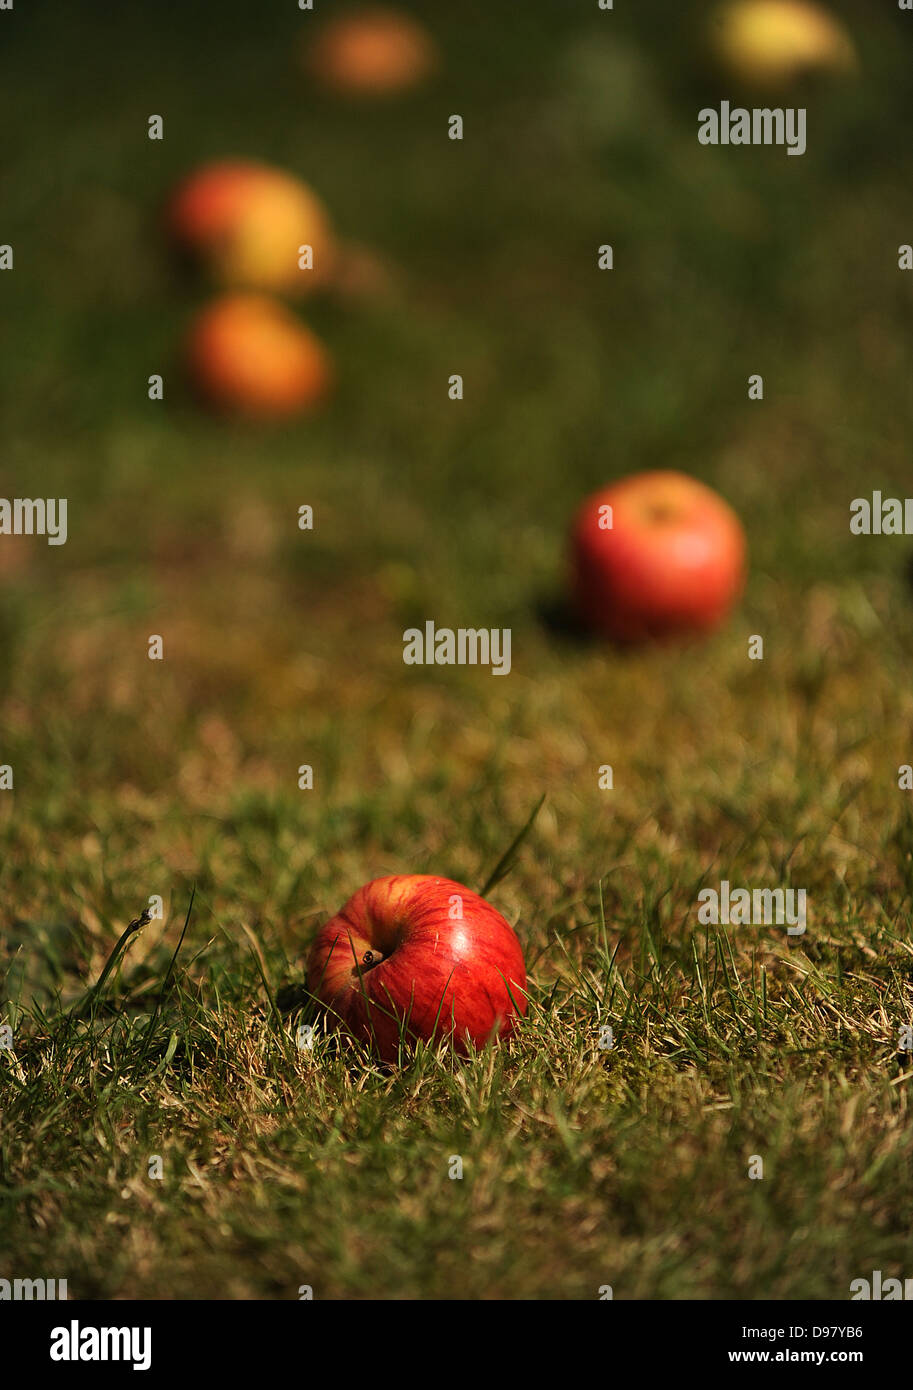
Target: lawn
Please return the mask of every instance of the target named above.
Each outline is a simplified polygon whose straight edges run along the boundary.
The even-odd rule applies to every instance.
[[[67,1277],[71,1298],[159,1298],[393,1298],[629,1298],[847,1299],[853,1278],[913,1274],[911,1062],[899,1034],[913,1019],[913,808],[897,769],[913,760],[913,539],[849,533],[853,498],[910,494],[912,275],[898,270],[898,245],[913,241],[912,18],[865,0],[836,4],[861,50],[857,80],[808,90],[808,153],[700,146],[696,112],[727,95],[699,61],[705,4],[415,3],[445,53],[444,71],[421,92],[377,107],[320,97],[295,69],[295,47],[312,18],[290,6],[50,4],[0,15],[1,242],[15,246],[15,270],[1,274],[0,493],[69,498],[68,543],[0,536],[0,764],[13,767],[14,790],[0,792],[0,1017],[14,1032],[0,1056],[0,1277]],[[337,360],[338,390],[321,415],[271,428],[214,419],[197,406],[182,375],[181,340],[208,287],[175,264],[160,232],[162,199],[194,164],[234,153],[270,161],[314,183],[344,236],[368,248],[381,270],[378,292],[321,298],[301,310]],[[488,896],[521,936],[530,977],[530,1013],[513,1040],[470,1061],[425,1049],[392,1070],[321,1031],[312,1050],[296,1047],[297,1013],[287,1011],[312,934],[364,881],[388,873],[442,873],[480,891],[501,865]],[[701,643],[622,651],[580,637],[563,613],[566,527],[581,498],[613,477],[657,466],[689,472],[720,491],[744,520],[752,561],[745,597],[727,625]],[[403,630],[424,623],[512,630],[512,672],[403,665]],[[701,925],[697,893],[722,882],[808,890],[808,928]],[[164,906],[93,992],[122,932],[154,895]],[[164,116],[164,140],[145,138],[151,113]],[[450,113],[464,116],[464,140],[446,138]],[[151,373],[165,377],[164,401],[146,397]],[[764,375],[764,401],[748,400],[750,374]],[[600,244],[614,246],[614,270],[597,270]],[[314,531],[297,529],[300,505],[314,506]],[[164,661],[148,660],[149,635],[163,636]],[[451,374],[464,376],[465,399],[448,399]]]

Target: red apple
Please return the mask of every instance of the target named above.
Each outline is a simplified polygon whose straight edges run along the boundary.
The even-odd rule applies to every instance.
[[[222,411],[262,419],[289,417],[317,406],[332,386],[333,371],[327,351],[305,325],[283,305],[261,295],[238,294],[221,297],[202,311],[193,323],[187,346],[188,365],[196,388],[209,404]]]
[[[526,1013],[526,976],[521,945],[509,924],[488,902],[457,882],[428,874],[379,878],[363,886],[317,934],[307,962],[307,988],[353,1036],[372,1045],[383,1061],[396,1061],[401,1037],[431,1041],[448,1036],[459,1053],[482,1047],[490,1038],[508,1036],[517,1017]]]
[[[743,529],[734,512],[715,492],[693,478],[671,471],[657,471],[628,476],[586,499],[576,515],[571,536],[572,591],[577,612],[586,625],[615,641],[630,642],[710,630],[721,622],[740,594],[744,583],[746,546]]]
[[[225,160],[202,166],[186,178],[173,193],[167,212],[168,227],[175,241],[208,269],[217,282],[234,288],[303,294],[323,285],[332,272],[335,255],[334,237],[322,202],[306,184],[284,171],[251,161]],[[301,245],[312,247],[312,265],[303,269],[298,263]]]

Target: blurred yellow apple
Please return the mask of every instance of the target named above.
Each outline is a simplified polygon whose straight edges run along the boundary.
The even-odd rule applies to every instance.
[[[761,87],[783,86],[810,71],[849,72],[857,66],[855,48],[846,30],[828,11],[808,0],[734,0],[716,12],[712,22],[711,41],[717,60],[728,75],[746,84]]]
[[[203,166],[183,181],[171,198],[167,214],[171,232],[177,242],[207,266],[214,278],[224,285],[240,289],[303,294],[323,284],[332,273],[335,248],[333,235],[324,205],[308,185],[281,170],[242,160],[229,160]],[[310,266],[301,268],[301,247],[310,247]]]

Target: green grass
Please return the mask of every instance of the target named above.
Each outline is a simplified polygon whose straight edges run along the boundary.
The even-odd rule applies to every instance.
[[[68,1277],[71,1297],[295,1297],[305,1283],[320,1297],[595,1297],[609,1283],[618,1298],[847,1298],[853,1277],[912,1273],[910,1055],[898,1053],[899,1028],[912,1017],[913,812],[896,770],[913,759],[913,625],[906,539],[850,536],[849,501],[863,494],[909,494],[911,278],[896,270],[897,245],[913,240],[908,22],[860,3],[840,5],[863,52],[858,84],[809,91],[809,153],[700,148],[696,110],[726,95],[699,68],[696,33],[706,5],[666,6],[667,17],[529,0],[523,5],[421,6],[448,58],[436,86],[378,111],[317,99],[294,74],[295,9],[256,18],[248,6],[30,10],[3,16],[0,91],[5,163],[0,242],[15,244],[16,271],[3,277],[2,495],[69,497],[69,544],[0,538],[0,763],[14,765],[15,791],[0,793],[0,936],[15,1049],[0,1052],[0,1276]],[[303,307],[339,363],[338,395],[320,418],[266,430],[215,422],[196,409],[181,379],[180,338],[206,287],[178,273],[156,233],[156,214],[172,181],[199,160],[238,152],[279,162],[315,183],[344,235],[372,247],[392,269],[391,298]],[[531,971],[530,1016],[512,1043],[468,1062],[424,1051],[392,1073],[330,1037],[301,1052],[276,996],[298,982],[311,934],[364,880],[389,872],[443,872],[479,890],[542,796],[539,814],[491,899],[518,929]],[[745,520],[753,562],[745,600],[727,628],[700,645],[622,653],[580,640],[554,619],[568,519],[584,493],[625,471],[678,467],[718,487]],[[513,629],[512,675],[402,665],[402,630],[422,621]],[[697,892],[721,881],[808,889],[808,932],[699,926]],[[154,893],[165,904],[91,996],[119,937]],[[165,402],[146,401],[146,377],[165,373]],[[162,145],[144,139],[148,114],[165,115]],[[613,243],[616,270],[599,275],[595,248]],[[314,534],[295,529],[301,502],[315,506]],[[452,111],[465,115],[463,144],[445,139]],[[750,373],[765,375],[764,403],[747,401]],[[450,373],[464,373],[466,400],[447,400]],[[164,635],[165,661],[147,661],[149,634]],[[764,662],[747,660],[750,635],[765,636]],[[314,792],[295,785],[303,762],[315,767]],[[608,761],[616,790],[597,789]]]

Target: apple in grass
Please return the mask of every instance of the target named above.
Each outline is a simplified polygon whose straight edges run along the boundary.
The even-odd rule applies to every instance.
[[[308,74],[322,86],[339,94],[358,97],[380,97],[393,95],[416,86],[428,77],[438,65],[437,49],[429,34],[417,20],[391,7],[372,4],[328,21],[313,38],[308,37],[303,53],[303,64]]]
[[[221,297],[202,311],[192,325],[186,348],[188,366],[196,390],[208,404],[219,411],[266,420],[293,416],[317,407],[329,392],[334,376],[329,354],[312,332],[285,306],[263,295],[235,294]]]
[[[430,875],[406,875],[375,879],[358,890],[335,916],[321,928],[311,948],[307,965],[307,990],[325,1006],[336,1025],[373,1047],[382,1060],[396,1062],[401,1038],[433,1042],[447,1037],[462,1055],[512,1031],[516,1019],[526,1013],[526,977],[521,943],[507,921],[484,899],[455,881]]]
[[[703,632],[716,627],[728,613],[744,586],[746,545],[743,529],[734,512],[718,494],[697,480],[673,471],[651,471],[625,477],[586,499],[576,515],[571,532],[571,583],[575,611],[587,627],[618,642],[631,642]]]
[[[302,181],[281,170],[251,161],[229,160],[206,164],[186,178],[174,192],[166,213],[169,230],[176,243],[207,269],[215,280],[228,287],[303,295],[325,284],[331,276],[336,255],[335,240],[326,210],[317,195]],[[311,247],[310,256],[300,248]]]
[[[818,4],[807,0],[733,0],[713,15],[710,39],[718,64],[728,76],[747,85],[761,89],[783,86],[811,72],[850,73],[857,65],[854,45],[839,20]]]

